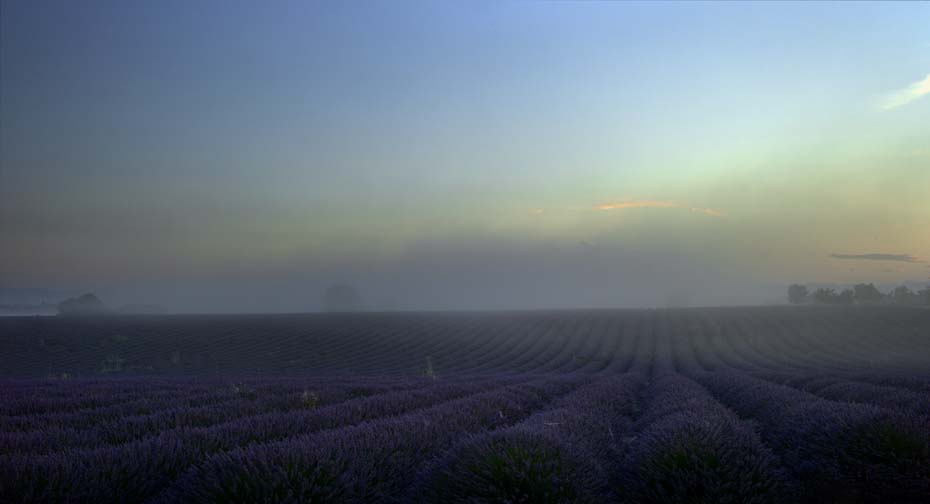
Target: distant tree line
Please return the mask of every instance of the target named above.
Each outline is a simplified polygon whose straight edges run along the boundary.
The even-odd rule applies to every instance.
[[[871,283],[861,283],[841,291],[831,288],[818,288],[812,292],[805,285],[797,284],[789,285],[787,294],[788,300],[791,304],[857,305],[896,305],[919,306],[930,306],[930,287],[914,292],[906,286],[902,285],[887,293],[883,293]]]

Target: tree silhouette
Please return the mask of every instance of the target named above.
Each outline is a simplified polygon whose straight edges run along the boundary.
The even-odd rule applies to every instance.
[[[788,299],[790,303],[795,304],[804,304],[808,302],[810,294],[808,289],[806,286],[798,284],[791,284],[788,289]]]
[[[892,292],[891,296],[895,304],[907,305],[914,304],[918,304],[919,296],[914,294],[907,286],[902,285],[895,288]]]
[[[855,298],[855,291],[851,289],[845,289],[838,294],[835,289],[829,288],[819,288],[813,293],[813,298],[816,303],[821,304],[847,305],[852,303]]]
[[[107,309],[101,300],[91,293],[87,293],[77,297],[67,299],[58,304],[58,315],[94,315],[106,313]]]
[[[835,290],[830,288],[819,288],[814,292],[813,297],[814,301],[819,304],[835,304],[838,296]]]
[[[819,288],[810,294],[805,286],[798,284],[791,284],[788,289],[788,300],[795,305],[805,302],[812,302],[816,304],[842,305],[859,304],[865,305],[872,304],[882,304],[893,303],[899,305],[930,306],[930,285],[924,289],[914,292],[904,285],[899,286],[887,294],[882,293],[873,283],[860,283],[839,292],[831,288]]]
[[[861,283],[853,286],[855,302],[865,304],[872,304],[880,302],[886,297],[871,283],[867,284]]]

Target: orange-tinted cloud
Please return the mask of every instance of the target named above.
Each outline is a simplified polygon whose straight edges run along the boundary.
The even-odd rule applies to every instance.
[[[610,210],[637,208],[682,208],[687,209],[691,212],[718,218],[725,218],[725,214],[715,209],[696,207],[690,207],[673,201],[659,200],[644,200],[642,201],[628,201],[602,204],[595,206],[595,209],[603,211]]]
[[[595,208],[599,210],[610,210],[632,208],[673,208],[680,207],[680,205],[674,202],[668,201],[628,201],[626,202],[612,203],[597,205]]]

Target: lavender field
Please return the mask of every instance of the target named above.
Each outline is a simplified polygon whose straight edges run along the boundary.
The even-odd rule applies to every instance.
[[[193,502],[454,502],[543,503],[547,502],[694,503],[914,503],[930,501],[930,310],[897,308],[762,307],[752,308],[466,313],[229,316],[13,317],[0,319],[0,502],[148,503]]]

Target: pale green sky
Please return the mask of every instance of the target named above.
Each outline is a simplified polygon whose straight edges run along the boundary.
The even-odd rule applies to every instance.
[[[384,293],[426,275],[449,281],[429,286],[455,306],[457,274],[471,276],[481,297],[512,264],[535,264],[508,292],[517,297],[541,275],[575,279],[579,290],[592,262],[577,247],[596,247],[600,266],[622,291],[625,277],[649,282],[643,271],[713,272],[725,284],[769,285],[794,281],[895,282],[926,279],[930,254],[930,8],[930,3],[734,3],[324,2],[229,3],[225,2],[37,2],[3,1],[0,41],[0,286],[60,286],[145,292],[148,285],[248,285],[257,292],[276,292],[282,283],[352,281]],[[892,254],[913,260],[836,259],[831,254]]]

